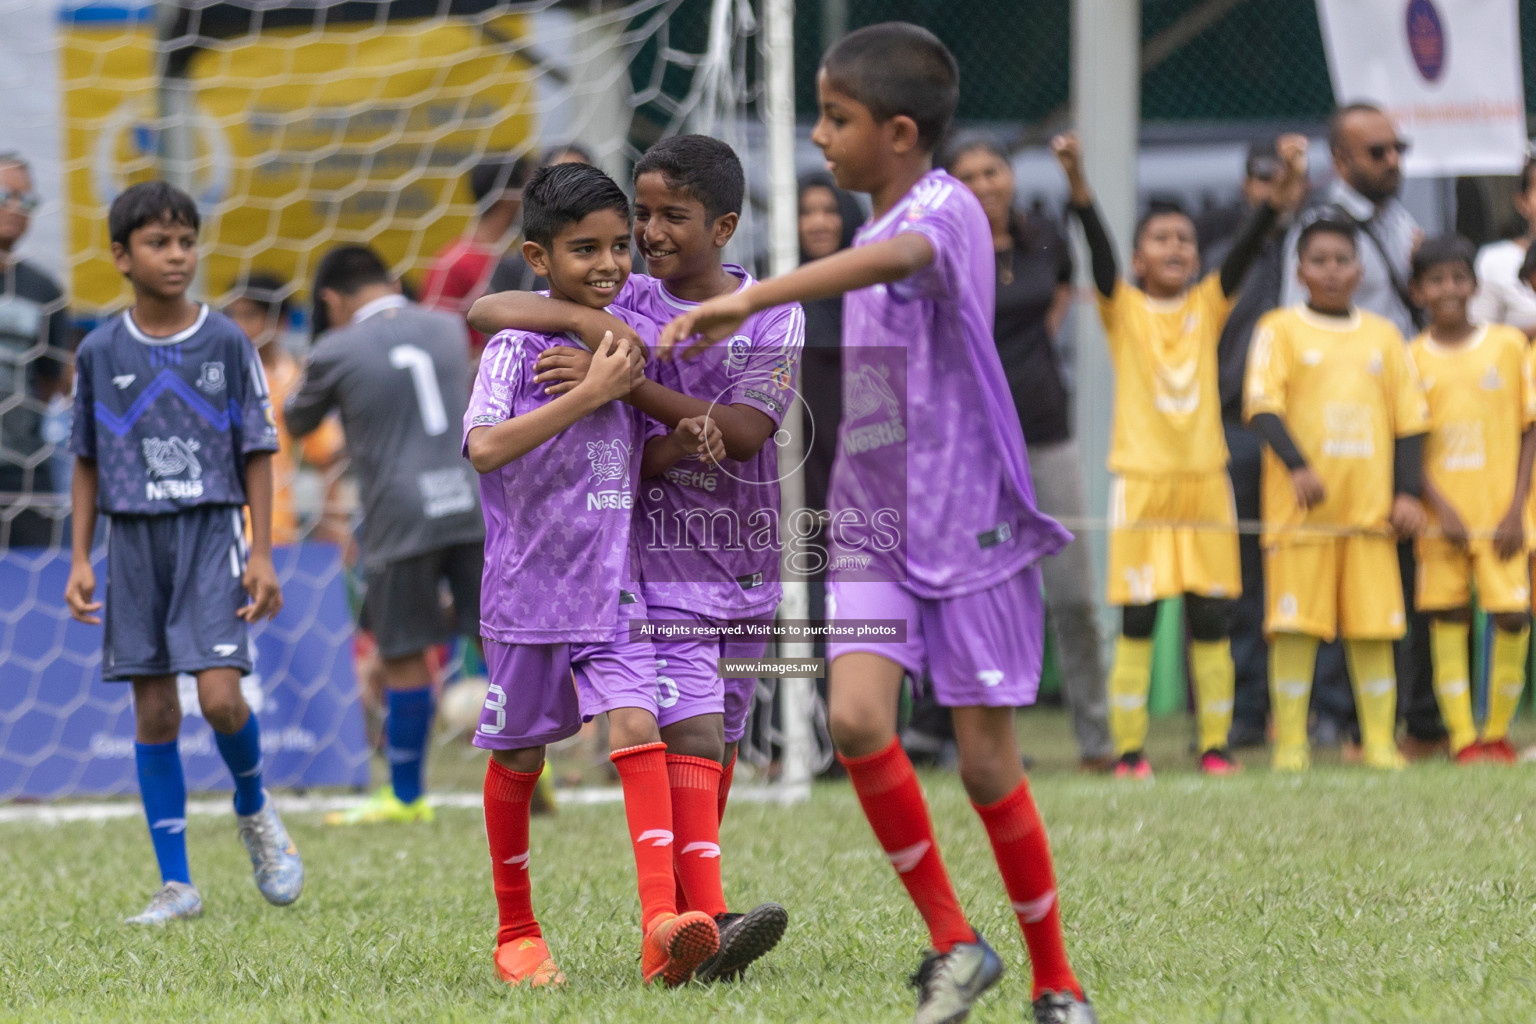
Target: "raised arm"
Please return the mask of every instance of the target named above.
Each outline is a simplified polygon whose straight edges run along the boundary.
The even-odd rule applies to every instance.
[[[1089,248],[1091,270],[1096,289],[1106,298],[1112,296],[1118,275],[1118,268],[1111,241],[1098,215],[1082,164],[1081,144],[1075,133],[1065,133],[1052,139],[1051,147],[1066,176],[1070,190],[1069,207],[1082,224],[1086,241]]]
[[[935,257],[932,243],[919,231],[905,231],[892,238],[868,245],[850,248],[806,264],[782,276],[763,281],[726,296],[707,301],[670,322],[662,332],[657,353],[666,359],[678,343],[697,337],[697,341],[685,348],[685,355],[693,355],[731,335],[747,317],[762,310],[795,302],[805,303],[880,284],[903,280],[932,265]]]
[[[1220,267],[1220,281],[1223,294],[1230,296],[1236,293],[1280,215],[1293,211],[1300,203],[1305,194],[1307,167],[1307,141],[1303,135],[1289,134],[1281,137],[1277,144],[1283,170],[1270,199],[1247,217],[1237,238]]]

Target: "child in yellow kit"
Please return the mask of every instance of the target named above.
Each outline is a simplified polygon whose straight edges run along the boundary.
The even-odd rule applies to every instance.
[[[1510,326],[1472,324],[1467,307],[1476,286],[1473,245],[1458,236],[1426,240],[1415,254],[1410,288],[1413,301],[1430,313],[1431,323],[1409,348],[1426,391],[1431,429],[1425,444],[1424,496],[1432,531],[1417,539],[1417,607],[1432,616],[1431,632],[1435,692],[1456,762],[1465,763],[1488,760],[1512,764],[1518,759],[1506,736],[1523,687],[1529,633],[1530,575],[1525,550],[1523,518],[1536,444],[1536,395],[1524,333]],[[1481,742],[1473,722],[1469,677],[1468,636],[1472,582],[1475,577],[1479,603],[1495,620],[1488,713]]]
[[[1366,765],[1397,770],[1405,763],[1395,744],[1396,678],[1391,642],[1404,634],[1405,621],[1394,535],[1417,535],[1426,521],[1420,500],[1424,436],[1428,423],[1424,393],[1400,333],[1390,322],[1351,304],[1362,275],[1355,226],[1347,220],[1330,218],[1325,210],[1299,233],[1297,276],[1310,294],[1307,304],[1269,312],[1257,324],[1249,355],[1244,416],[1266,443],[1262,499],[1268,604],[1266,631],[1271,636],[1271,697],[1277,739],[1271,762],[1276,770],[1303,771],[1311,764],[1305,723],[1318,642],[1343,636],[1359,714]]]
[[[1052,142],[1071,189],[1071,208],[1082,224],[1090,251],[1101,316],[1116,370],[1115,419],[1108,467],[1113,472],[1107,601],[1122,608],[1122,629],[1111,674],[1111,730],[1117,747],[1116,777],[1146,779],[1153,773],[1143,751],[1148,728],[1147,702],[1157,601],[1183,595],[1192,638],[1190,657],[1198,704],[1200,771],[1225,776],[1240,769],[1227,748],[1233,708],[1234,673],[1229,644],[1228,604],[1241,591],[1238,540],[1217,380],[1217,344],[1240,285],[1281,210],[1298,203],[1306,182],[1306,139],[1295,135],[1281,137],[1276,147],[1286,166],[1271,199],[1249,217],[1221,268],[1198,281],[1199,256],[1192,219],[1176,207],[1154,205],[1135,230],[1132,269],[1139,286],[1120,278],[1109,238],[1098,218],[1083,170],[1079,141],[1069,133]]]

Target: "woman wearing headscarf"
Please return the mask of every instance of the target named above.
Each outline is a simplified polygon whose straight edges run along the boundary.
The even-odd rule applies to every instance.
[[[975,193],[989,219],[996,257],[996,312],[994,336],[1025,437],[1038,505],[1042,511],[1067,519],[1083,518],[1085,504],[1081,454],[1072,433],[1070,401],[1055,339],[1072,300],[1072,267],[1069,244],[1059,229],[1043,217],[1028,216],[1015,206],[1015,177],[1004,149],[984,137],[961,137],[945,154],[944,167]],[[1112,762],[1113,746],[1108,732],[1103,649],[1093,591],[1095,577],[1086,543],[1080,537],[1042,564],[1047,609],[1061,669],[1064,699],[1070,709],[1083,767],[1100,771]]]

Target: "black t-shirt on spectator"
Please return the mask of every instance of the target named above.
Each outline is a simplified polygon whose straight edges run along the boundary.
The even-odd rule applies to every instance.
[[[44,447],[40,424],[46,405],[42,388],[57,381],[69,351],[68,318],[61,289],[45,274],[25,261],[13,261],[0,267],[0,475],[9,485],[0,490],[49,490],[45,466],[37,466],[29,475],[22,465]]]
[[[1015,225],[1013,250],[997,253],[998,275],[994,337],[1027,445],[1063,442],[1072,436],[1068,397],[1056,350],[1046,322],[1058,285],[1070,285],[1073,271],[1069,245],[1059,229],[1047,219],[1038,216],[1025,219]]]
[[[837,438],[842,406],[841,343],[843,298],[837,297],[804,303],[805,329],[800,387],[810,431],[804,473],[807,507],[819,510],[826,509],[826,494],[837,447]]]

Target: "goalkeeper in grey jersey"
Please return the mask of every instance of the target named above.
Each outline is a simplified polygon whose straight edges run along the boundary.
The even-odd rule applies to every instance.
[[[376,252],[352,244],[331,250],[319,264],[314,285],[317,330],[333,324],[315,343],[302,383],[285,405],[287,427],[297,438],[315,429],[332,409],[339,410],[348,451],[361,488],[363,519],[359,537],[366,583],[362,623],[376,638],[387,695],[386,746],[392,780],[362,804],[326,818],[331,825],[431,820],[431,810],[423,796],[423,762],[433,711],[432,678],[425,651],[457,634],[478,635],[484,533],[474,472],[460,456],[460,430],[472,379],[461,321],[407,301]],[[445,581],[452,595],[452,616],[444,612],[440,596]]]

